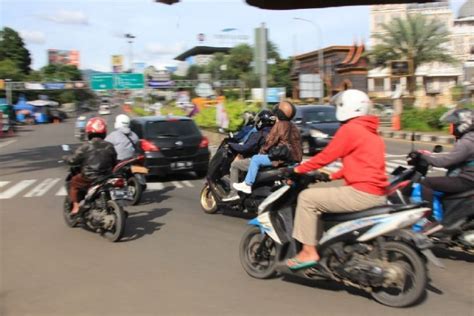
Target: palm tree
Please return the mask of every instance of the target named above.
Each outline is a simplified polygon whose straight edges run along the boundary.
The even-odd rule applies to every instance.
[[[449,33],[444,23],[434,19],[428,19],[425,15],[418,14],[416,15],[408,15],[406,19],[396,18],[389,23],[382,26],[384,33],[374,35],[375,39],[379,40],[379,44],[375,45],[369,55],[375,65],[380,66],[394,60],[407,60],[412,62],[408,83],[410,94],[414,93],[414,75],[418,66],[425,63],[434,62],[455,63],[456,59],[451,56],[446,45],[449,41]]]

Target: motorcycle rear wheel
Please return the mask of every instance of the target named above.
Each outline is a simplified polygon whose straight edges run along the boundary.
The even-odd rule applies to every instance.
[[[388,288],[382,287],[373,290],[371,294],[374,299],[380,303],[392,307],[406,307],[414,304],[420,300],[425,293],[427,281],[427,271],[425,263],[418,253],[411,247],[403,243],[391,241],[384,244],[384,246],[389,262],[394,263],[400,263],[405,267],[406,277],[404,287],[405,288],[398,293],[390,293]],[[405,289],[407,278],[411,278],[411,288]]]
[[[246,272],[248,274],[252,277],[259,279],[267,279],[276,276],[277,272],[277,266],[280,249],[272,239],[265,234],[262,234],[258,227],[252,226],[243,235],[239,248],[239,255],[242,266]],[[258,254],[256,249],[262,250]],[[260,248],[261,245],[264,248]]]
[[[201,207],[204,212],[208,214],[212,214],[216,213],[218,209],[216,200],[209,186],[210,185],[206,183],[201,191],[200,197],[200,201]]]
[[[143,191],[143,185],[139,183],[139,181],[133,176],[127,180],[128,189],[129,191],[132,195],[132,199],[130,202],[131,205],[136,205],[140,202]]]
[[[109,214],[113,214],[115,218],[114,229],[105,231],[103,235],[106,239],[112,242],[116,242],[120,240],[124,233],[125,227],[126,217],[122,207],[116,202],[112,200],[107,201],[107,206]]]

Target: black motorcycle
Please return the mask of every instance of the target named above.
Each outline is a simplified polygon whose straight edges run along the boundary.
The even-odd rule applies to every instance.
[[[252,187],[252,193],[247,195],[239,192],[240,199],[232,201],[222,201],[228,195],[231,189],[230,185],[229,172],[231,164],[237,155],[230,147],[228,143],[235,142],[232,133],[221,142],[221,143],[215,154],[210,161],[205,183],[200,195],[200,203],[204,212],[208,214],[213,214],[220,210],[242,214],[252,213],[256,214],[259,204],[270,194],[279,188],[282,184],[280,181],[280,172],[272,167],[266,168],[261,168],[255,182]]]
[[[146,178],[145,178],[148,173],[148,168],[143,166],[144,158],[143,154],[138,156],[122,161],[115,166],[112,173],[119,174],[126,179],[126,189],[128,190],[131,197],[130,204],[135,205],[139,204],[144,191],[146,190]]]
[[[442,265],[430,251],[432,244],[426,236],[405,229],[424,216],[425,212],[429,212],[429,208],[419,205],[383,205],[358,212],[323,214],[321,218],[323,223],[324,233],[318,245],[320,259],[317,265],[292,272],[286,265],[286,260],[295,256],[301,247],[291,236],[295,209],[298,194],[314,181],[314,175],[294,175],[289,182],[270,195],[259,205],[257,217],[249,222],[251,226],[243,235],[240,245],[240,261],[245,271],[254,278],[263,279],[272,277],[278,274],[288,274],[314,280],[331,280],[367,291],[374,299],[383,304],[394,307],[402,307],[414,304],[422,297],[426,287],[427,279],[426,258],[438,266]]]
[[[442,224],[442,228],[436,231],[432,230],[426,230],[425,232],[436,245],[442,247],[452,250],[468,253],[474,255],[474,189],[465,192],[454,194],[446,194],[438,198],[440,203],[438,209],[427,215],[432,217]],[[400,166],[393,171],[388,192],[388,198],[391,203],[399,203],[410,204],[410,197],[406,196],[406,192],[411,192],[414,188],[426,176],[429,169],[429,165],[417,155],[413,153],[408,156],[410,168]],[[442,151],[442,146],[437,145],[433,151],[438,152]],[[419,229],[424,230],[421,226]]]
[[[127,215],[122,206],[123,201],[130,199],[129,193],[125,188],[125,179],[119,175],[113,173],[102,177],[93,182],[87,191],[79,192],[81,200],[78,214],[71,214],[72,206],[72,202],[69,197],[70,185],[72,177],[81,171],[79,167],[72,165],[65,181],[67,194],[63,206],[63,216],[66,223],[69,227],[75,227],[80,226],[94,232],[99,233],[108,240],[114,242],[119,241],[124,234]]]

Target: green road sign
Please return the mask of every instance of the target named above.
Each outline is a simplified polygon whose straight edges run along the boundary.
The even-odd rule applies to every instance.
[[[116,74],[115,88],[119,90],[136,89],[143,89],[144,87],[144,76],[143,74],[133,73],[118,73],[120,74]]]
[[[96,75],[92,75],[90,81],[90,87],[91,85],[92,90],[110,90],[114,89],[114,74],[98,74]]]

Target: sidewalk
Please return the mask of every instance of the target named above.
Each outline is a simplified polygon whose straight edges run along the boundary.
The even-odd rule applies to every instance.
[[[415,141],[443,144],[452,144],[455,142],[455,138],[453,136],[443,132],[415,132]],[[387,138],[411,140],[413,132],[409,131],[394,131],[389,127],[379,127],[379,133],[382,137]]]

